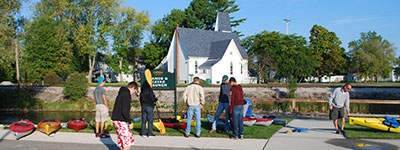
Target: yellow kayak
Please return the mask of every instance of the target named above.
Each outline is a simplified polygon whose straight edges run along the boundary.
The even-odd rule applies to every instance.
[[[51,119],[46,119],[42,121],[41,120],[38,124],[38,127],[39,131],[40,131],[46,134],[46,135],[50,135],[50,134],[55,132],[60,129],[61,125],[60,121],[59,120]]]
[[[113,128],[113,123],[110,117],[109,119],[106,123],[105,121],[104,131],[111,131]],[[95,118],[93,118],[90,122],[90,124],[94,129],[96,126]],[[99,125],[100,127],[100,124]]]
[[[178,114],[176,119],[181,123],[187,123],[187,119],[184,119],[180,116]],[[191,122],[191,126],[196,126],[196,121],[194,117],[193,117]]]
[[[196,121],[194,119],[196,118],[193,118],[191,122],[191,126],[194,126],[192,127],[196,126]],[[183,123],[187,123],[187,119],[183,119],[179,120],[179,122]]]
[[[160,131],[161,134],[165,134],[166,130],[165,131],[165,127],[162,121],[158,119],[157,119],[153,121],[153,129],[159,131]],[[137,122],[139,123],[134,123],[136,124],[132,127],[136,129],[141,129],[141,122]],[[147,126],[147,122],[146,124],[146,128],[148,128]]]
[[[393,132],[400,133],[400,128],[396,128],[388,126],[384,124],[383,125],[383,120],[384,122],[385,118],[363,118],[353,117],[349,117],[349,124],[354,125],[358,125],[367,127],[379,130]]]

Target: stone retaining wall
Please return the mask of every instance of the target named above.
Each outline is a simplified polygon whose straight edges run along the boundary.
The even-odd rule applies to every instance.
[[[400,100],[400,87],[388,87],[354,86],[350,93],[351,99],[375,99],[396,100]],[[243,87],[244,93],[245,98],[285,98],[287,94],[287,90],[285,86],[274,86],[269,85],[265,86],[247,86]],[[301,99],[328,99],[331,92],[336,86],[298,86],[296,93],[296,98]],[[34,97],[41,99],[45,101],[56,101],[61,99],[64,97],[62,87],[27,87],[31,92]],[[155,90],[156,96],[161,104],[172,105],[174,101],[174,94],[173,90]],[[219,93],[219,86],[212,86],[210,87],[204,87],[206,98],[206,102],[216,103],[218,99]],[[115,87],[107,86],[105,88],[107,92],[106,97],[108,101],[114,101],[118,93],[119,87]],[[181,97],[185,88],[186,87],[178,87],[177,92],[177,98],[178,102],[182,102]],[[89,87],[88,90],[87,97],[91,100],[93,100],[93,91],[96,87]],[[15,87],[0,87],[0,90],[10,90],[15,89]],[[134,101],[138,101],[138,96],[132,96]]]

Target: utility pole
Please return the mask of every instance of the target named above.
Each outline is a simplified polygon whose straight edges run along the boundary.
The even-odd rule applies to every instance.
[[[288,23],[292,20],[286,19],[284,19],[282,20],[286,22],[286,35],[288,35]]]

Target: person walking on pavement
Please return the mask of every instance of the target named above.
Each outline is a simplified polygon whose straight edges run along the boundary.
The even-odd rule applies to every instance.
[[[118,139],[118,146],[119,144],[121,150],[129,150],[131,146],[135,143],[134,142],[133,136],[131,130],[133,128],[133,124],[131,124],[130,110],[131,106],[131,95],[137,93],[138,86],[136,82],[130,82],[127,87],[121,87],[116,98],[112,114],[112,118]]]
[[[140,96],[141,112],[141,117],[142,121],[141,126],[141,131],[140,135],[143,136],[147,135],[148,137],[155,136],[152,131],[153,131],[153,121],[154,111],[154,107],[157,101],[157,99],[154,94],[152,87],[152,78],[150,70],[146,69],[145,74],[145,76],[146,82],[144,82],[141,88]],[[147,122],[147,126],[148,128],[146,133],[146,121]]]
[[[240,84],[237,84],[236,79],[233,77],[232,76],[229,80],[231,85],[232,85],[231,92],[231,101],[230,106],[232,113],[232,122],[233,126],[232,133],[232,137],[230,138],[237,139],[242,139],[243,137],[243,111],[244,97],[243,90]]]
[[[184,136],[188,138],[191,130],[191,124],[192,118],[194,113],[196,121],[196,130],[195,137],[199,138],[200,137],[201,129],[201,120],[200,122],[201,114],[201,110],[203,107],[204,102],[205,104],[205,97],[203,88],[200,85],[200,81],[199,77],[194,77],[194,79],[193,84],[189,85],[185,90],[183,94],[183,99],[186,104],[188,108],[187,115],[187,125]]]
[[[229,118],[230,118],[229,113],[229,107],[230,91],[232,86],[231,85],[229,82],[228,77],[227,75],[224,75],[222,79],[222,82],[220,88],[219,103],[217,108],[216,115],[212,124],[212,129],[208,132],[210,133],[214,133],[216,132],[217,124],[218,121],[222,112],[225,110],[225,118],[226,118],[224,130],[227,134],[228,132],[230,127]]]
[[[98,87],[95,88],[94,92],[94,96],[96,104],[96,112],[95,121],[96,123],[95,128],[96,132],[95,136],[98,137],[103,138],[107,138],[110,136],[104,133],[104,126],[105,122],[107,122],[109,118],[109,112],[108,105],[106,97],[106,91],[103,87],[105,83],[105,79],[102,77],[100,77],[96,80],[98,80]],[[99,129],[99,125],[100,123],[100,127]],[[100,129],[100,134],[99,132]]]
[[[339,134],[340,132],[344,132],[345,116],[345,110],[344,108],[346,107],[347,114],[349,117],[350,113],[350,109],[349,105],[350,101],[350,96],[349,91],[351,90],[352,86],[350,83],[348,83],[343,86],[344,87],[334,89],[330,96],[328,100],[328,103],[330,111],[329,116],[333,121],[334,126],[336,130],[336,134]],[[339,118],[341,120],[341,124],[340,128],[342,128],[339,130],[338,122]]]

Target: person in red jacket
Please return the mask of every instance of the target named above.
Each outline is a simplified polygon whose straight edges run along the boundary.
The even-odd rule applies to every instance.
[[[232,133],[232,137],[230,138],[237,139],[242,139],[243,137],[243,105],[244,97],[243,90],[240,84],[237,84],[236,79],[233,77],[232,76],[229,80],[231,85],[232,85],[231,90],[231,101],[230,105],[232,110],[232,122],[233,126]]]

